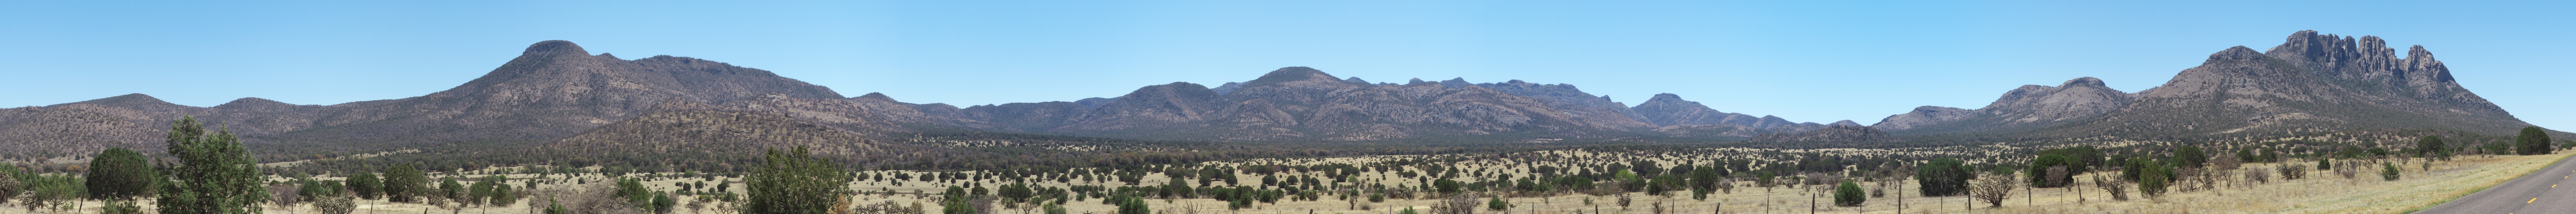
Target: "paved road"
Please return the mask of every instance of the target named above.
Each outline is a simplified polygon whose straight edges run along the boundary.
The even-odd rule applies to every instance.
[[[2416,213],[2439,214],[2459,213],[2466,214],[2527,214],[2576,213],[2576,177],[2576,163],[2576,158],[2569,158],[2553,164],[2541,170],[2498,185]]]

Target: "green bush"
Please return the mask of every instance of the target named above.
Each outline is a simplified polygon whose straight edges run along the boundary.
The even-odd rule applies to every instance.
[[[1854,182],[1846,180],[1837,185],[1834,197],[1835,204],[1839,206],[1852,207],[1859,206],[1867,200],[1863,190]]]
[[[2383,171],[2380,173],[2384,180],[2394,181],[2400,178],[2399,172],[2400,170],[2392,164],[2387,163],[2383,163]]]

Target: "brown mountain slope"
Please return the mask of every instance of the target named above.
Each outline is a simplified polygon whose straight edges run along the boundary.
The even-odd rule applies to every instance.
[[[698,103],[670,102],[660,110],[610,124],[553,142],[545,147],[550,151],[582,153],[670,154],[679,153],[731,153],[754,152],[767,148],[783,149],[804,146],[817,154],[852,155],[876,151],[877,146],[868,133],[850,131],[789,116],[796,113],[783,112],[730,110]]]
[[[2026,85],[2007,92],[1989,105],[1975,110],[1933,106],[1920,107],[1909,113],[1890,116],[1873,127],[1905,134],[1927,134],[1973,132],[2005,131],[2041,128],[2091,120],[2133,102],[2134,95],[2108,88],[2101,79],[2089,77],[2083,77],[2066,81],[2057,86]]]

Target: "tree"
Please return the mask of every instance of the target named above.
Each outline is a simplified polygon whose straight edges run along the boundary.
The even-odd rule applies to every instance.
[[[2188,145],[2184,145],[2176,149],[2174,159],[2179,165],[2174,167],[2202,168],[2206,167],[2206,163],[2210,160],[2210,157],[2201,147]]]
[[[1445,194],[1454,194],[1460,192],[1462,184],[1460,182],[1453,180],[1444,178],[1435,180],[1434,185],[1436,191]]]
[[[440,183],[435,191],[434,196],[449,200],[467,200],[467,191],[465,186],[456,179],[452,177],[442,178]]]
[[[256,166],[256,162],[244,148],[237,136],[226,129],[218,129],[209,135],[204,126],[189,116],[172,122],[171,129],[167,134],[167,151],[181,162],[179,166],[173,168],[170,181],[159,190],[159,199],[154,202],[162,214],[252,214],[261,212],[261,205],[269,200],[262,184],[264,178]]]
[[[1512,206],[1506,201],[1498,197],[1492,199],[1487,202],[1488,210],[1499,211],[1507,210]]]
[[[27,189],[26,183],[16,178],[15,167],[7,166],[0,166],[0,205],[4,205],[22,193]]]
[[[1152,214],[1150,209],[1143,199],[1136,197],[1121,197],[1121,199],[1117,204],[1117,209],[1115,214]]]
[[[756,213],[828,213],[833,210],[828,206],[847,190],[846,183],[851,181],[836,163],[812,156],[805,147],[799,146],[791,151],[768,150],[763,164],[756,169],[746,178],[748,202],[744,205],[747,212]]]
[[[351,193],[355,193],[357,197],[371,200],[378,199],[384,195],[384,183],[375,173],[359,173],[348,177],[346,184]]]
[[[425,171],[416,168],[409,164],[396,164],[385,169],[385,176],[381,187],[387,200],[391,202],[417,203],[421,197],[429,195],[429,181]]]
[[[319,199],[313,203],[314,210],[318,211],[323,214],[350,214],[355,210],[356,206],[351,196],[333,196]]]
[[[1931,161],[1919,167],[1916,174],[1916,178],[1920,184],[1919,188],[1924,196],[1947,196],[1965,194],[1968,189],[1969,181],[1977,177],[1971,169],[1964,165],[1964,161],[1947,158],[1942,158]]]
[[[1839,206],[1852,207],[1859,206],[1867,200],[1863,190],[1855,182],[1848,180],[1843,180],[1836,188],[1834,199],[1835,204]]]
[[[2121,184],[2121,180],[2115,179],[2106,179],[2101,175],[2097,175],[2093,177],[2093,179],[2096,186],[2104,190],[2116,200],[2124,201],[2128,199],[2125,186]]]
[[[2048,169],[2054,167],[2065,167],[2082,163],[2066,155],[2054,154],[2043,154],[2035,158],[2027,167],[2027,172],[2044,172]],[[2051,177],[2054,176],[2072,176],[2071,173],[2055,174],[2055,175],[2044,173],[2027,173],[2030,177],[2028,180],[2032,182],[2031,186],[2038,187],[2059,187],[2058,184],[2047,183],[2047,181],[2067,179],[2071,177]]]
[[[1717,191],[1720,182],[1723,176],[1719,174],[1718,170],[1712,166],[1700,166],[1690,172],[1690,177],[1689,182],[1694,194],[1694,199],[1699,199],[1704,200],[1709,193]]]
[[[84,178],[90,199],[113,200],[131,200],[136,197],[142,197],[161,178],[158,172],[149,166],[142,154],[125,148],[110,148],[100,152],[92,162]]]
[[[2439,136],[2426,136],[2419,139],[2416,145],[2417,149],[2417,156],[2433,158],[2443,158],[2449,156],[2447,143]]]
[[[489,197],[491,200],[490,204],[493,205],[506,207],[515,203],[518,199],[518,195],[514,194],[511,185],[499,185],[494,187],[492,193],[493,195]]]
[[[2520,133],[2515,139],[2516,153],[2522,155],[2537,155],[2554,153],[2554,149],[2550,143],[2552,141],[2544,130],[2535,126],[2523,128]]]
[[[2016,177],[2008,174],[1993,174],[1976,180],[1969,195],[1973,198],[1985,201],[1992,205],[1989,207],[1999,207],[2004,200],[2010,198],[2011,188],[2015,187],[2019,182]]]
[[[2142,165],[2143,168],[2138,178],[2139,191],[2145,196],[2153,197],[2158,196],[2165,192],[2168,182],[2171,177],[2170,168],[2160,164],[2149,163]]]
[[[677,204],[676,200],[666,193],[668,192],[656,191],[651,197],[650,203],[651,207],[650,211],[657,214],[667,214],[674,210]]]
[[[2400,178],[2399,172],[2400,170],[2392,164],[2388,163],[2383,163],[2383,170],[2381,174],[2384,180],[2392,181]]]

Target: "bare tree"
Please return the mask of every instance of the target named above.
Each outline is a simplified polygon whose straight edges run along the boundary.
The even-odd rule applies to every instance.
[[[290,213],[294,212],[294,207],[299,203],[303,202],[297,193],[300,187],[294,185],[282,184],[277,185],[269,185],[265,188],[270,195],[272,204],[283,208]]]
[[[2068,167],[2063,165],[2053,166],[2047,169],[2045,178],[2047,183],[2051,186],[2066,186],[2069,178],[2068,175]]]
[[[1973,181],[1971,185],[1971,197],[1990,203],[1990,207],[1999,207],[2002,202],[2009,198],[2011,190],[2020,182],[2016,176],[2005,174],[1991,174],[1991,173]]]
[[[609,182],[596,182],[587,184],[581,187],[566,189],[551,189],[537,193],[538,197],[530,200],[528,208],[531,214],[545,214],[544,210],[550,206],[563,206],[568,213],[575,214],[638,214],[647,213],[623,197],[614,196],[616,188]],[[727,213],[731,206],[720,206],[716,210],[720,213]]]
[[[343,195],[339,196],[332,196],[319,199],[312,202],[314,209],[322,214],[349,214],[354,212],[355,206],[352,196]]]
[[[2093,177],[2094,182],[2097,187],[2103,189],[2116,200],[2123,201],[2128,200],[2126,185],[2123,179],[2107,179],[2103,176],[2098,175]]]
[[[1479,203],[1471,194],[1448,194],[1448,196],[1435,202],[1430,211],[1430,214],[1472,214]]]
[[[2335,164],[2333,172],[2345,178],[2350,179],[2355,178],[2360,173],[2360,169],[2359,165],[2363,165],[2358,161],[2347,159]]]
[[[2274,170],[2266,168],[2246,168],[2244,174],[2245,180],[2246,180],[2258,183],[2268,183]]]

